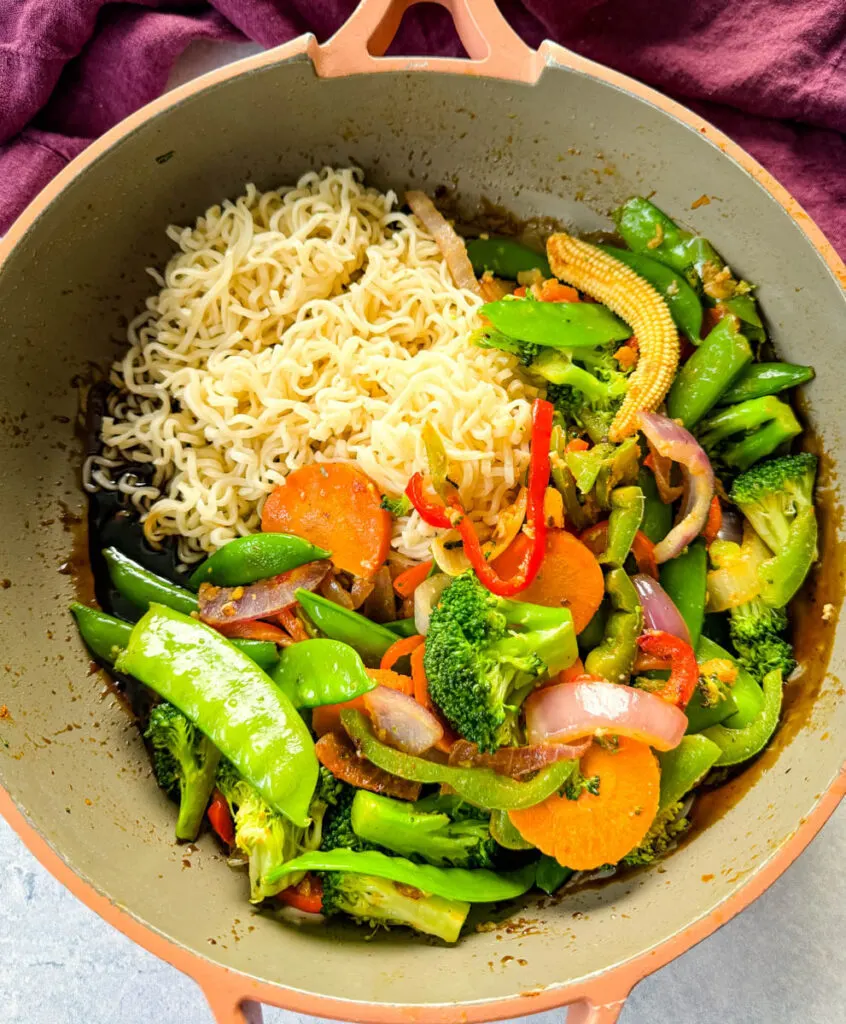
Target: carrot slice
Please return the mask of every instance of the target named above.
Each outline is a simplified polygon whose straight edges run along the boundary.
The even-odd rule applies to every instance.
[[[534,807],[509,812],[510,820],[523,838],[563,865],[574,870],[591,870],[606,864],[615,863],[640,844],[652,824],[658,809],[660,782],[660,772],[657,759],[647,744],[620,736],[616,749],[608,749],[596,743],[592,744],[579,763],[583,778],[599,777],[598,795],[583,790],[576,800],[556,793]]]
[[[404,598],[410,598],[416,589],[427,577],[433,565],[433,560],[428,560],[405,570],[396,577],[393,583],[394,589],[398,595]]]
[[[604,580],[601,568],[590,549],[573,535],[563,530],[548,530],[545,556],[537,575],[530,585],[516,595],[516,600],[553,607],[564,606],[570,608],[576,632],[580,633],[587,625],[599,607],[604,594]],[[525,534],[520,534],[503,554],[494,561],[493,565],[500,577],[507,578],[516,572],[530,543]]]
[[[276,643],[284,647],[291,643],[291,637],[277,626],[262,620],[247,621],[225,624],[215,627],[221,634],[231,639],[245,639],[263,641]]]
[[[424,637],[420,635],[416,635],[409,637],[401,638],[391,645],[382,657],[380,664],[380,669],[385,670],[390,670],[400,658],[410,654],[418,647],[424,643]]]
[[[444,718],[440,711],[433,703],[430,697],[428,683],[423,662],[425,646],[421,644],[412,651],[410,658],[412,671],[413,689],[413,695],[416,701],[436,716],[443,726],[444,732],[442,737],[435,745],[436,749],[445,753],[449,753],[458,737]]]
[[[540,301],[547,302],[565,302],[574,303],[580,301],[578,291],[573,287],[566,285],[555,279],[545,279],[540,287],[538,297]]]
[[[276,488],[266,500],[262,514],[262,529],[267,532],[282,532],[294,534],[330,551],[334,564],[338,569],[371,579],[384,562],[388,552],[392,526],[390,513],[381,507],[381,495],[373,482],[355,467],[344,463],[323,463],[303,467],[291,473],[284,484]]]
[[[367,669],[367,674],[378,685],[384,686],[401,692],[409,696],[413,696],[413,683],[411,677],[385,668]]]
[[[309,639],[308,634],[302,622],[296,612],[297,604],[289,608],[283,609],[277,614],[277,619],[280,624],[290,635],[294,642],[301,642]]]

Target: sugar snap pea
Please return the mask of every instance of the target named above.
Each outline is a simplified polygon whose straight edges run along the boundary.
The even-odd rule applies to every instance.
[[[311,561],[330,558],[331,553],[297,536],[281,533],[258,533],[234,539],[219,549],[196,569],[189,580],[189,584],[195,591],[204,581],[220,586],[232,586],[245,585],[278,575]]]
[[[672,505],[661,500],[653,472],[646,468],[641,468],[638,474],[637,482],[644,496],[645,502],[645,507],[640,529],[653,544],[659,543],[667,534],[672,526],[673,516]]]
[[[660,583],[675,605],[687,625],[691,640],[691,644],[695,649],[698,643],[704,621],[708,565],[707,550],[704,542],[700,538],[690,544],[687,549],[675,558],[664,563],[660,568]]]
[[[476,274],[480,276],[487,271],[498,277],[510,280],[517,280],[518,274],[538,269],[544,278],[553,277],[548,261],[544,255],[510,238],[504,237],[484,239],[480,238],[472,239],[466,242],[467,252]]]
[[[631,336],[631,330],[605,307],[597,303],[555,302],[541,302],[507,298],[483,305],[479,311],[500,333],[519,341],[551,348],[591,348],[617,340],[625,340]]]
[[[337,640],[319,638],[306,640],[292,645],[283,650],[270,676],[297,708],[314,707],[347,702],[373,689],[376,684],[368,675],[361,658],[353,648]]]
[[[799,386],[812,380],[815,375],[812,367],[780,362],[756,363],[748,366],[731,387],[719,398],[718,405],[732,405],[752,399],[773,395],[787,389]]]
[[[360,614],[336,604],[323,596],[301,589],[295,593],[302,609],[317,629],[328,638],[340,641],[355,649],[368,667],[378,667],[381,658],[387,650],[396,640],[396,634],[384,626],[372,622]]]
[[[141,610],[145,610],[153,603],[157,603],[189,615],[198,608],[196,595],[184,588],[178,586],[146,569],[113,547],[109,547],[102,551],[112,583],[121,595]]]
[[[721,749],[713,741],[702,735],[685,735],[677,747],[657,754],[661,771],[659,803],[659,810],[663,810],[680,800],[702,780],[721,755]]]

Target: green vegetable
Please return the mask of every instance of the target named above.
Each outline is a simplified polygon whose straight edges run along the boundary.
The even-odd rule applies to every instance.
[[[701,276],[706,264],[723,265],[719,256],[707,240],[678,227],[672,219],[646,199],[634,196],[612,214],[618,230],[628,247],[635,252],[647,255],[684,275],[690,285],[700,287]]]
[[[780,713],[782,701],[782,673],[777,668],[767,673],[763,679],[763,706],[758,716],[742,728],[733,728],[722,724],[713,726],[705,731],[704,735],[715,743],[721,750],[721,755],[715,763],[718,767],[738,764],[756,755],[766,746],[775,731]]]
[[[627,866],[641,866],[650,864],[670,851],[684,832],[689,828],[690,822],[682,813],[682,802],[677,802],[664,809],[659,810],[646,835],[638,847],[622,858],[621,863]]]
[[[308,824],[308,810],[317,779],[317,761],[312,740],[307,727],[289,700],[257,665],[214,630],[195,619],[154,603],[132,630],[127,649],[118,657],[117,668],[134,676],[184,713],[259,791],[271,806],[299,826]]]
[[[215,784],[215,777],[220,757],[219,750],[176,708],[165,701],[152,709],[145,735],[152,747],[154,769],[157,781],[161,788],[179,801],[179,809],[175,832],[177,839],[192,841],[196,839]]]
[[[432,612],[425,646],[424,663],[431,698],[461,736],[488,752],[519,739],[518,709],[539,678],[559,672],[576,661],[577,647],[570,609],[545,607],[494,596],[480,583],[471,569],[451,581]]]
[[[663,564],[660,569],[660,584],[673,601],[685,622],[691,637],[691,645],[696,648],[704,621],[708,560],[707,549],[704,541],[698,539],[693,542],[677,557]]]
[[[413,508],[412,504],[408,496],[403,493],[396,498],[392,498],[387,495],[383,495],[381,502],[381,507],[389,512],[395,518],[400,518],[404,516],[409,515]]]
[[[347,644],[359,653],[366,665],[370,667],[378,667],[380,660],[389,647],[396,641],[396,635],[390,629],[370,621],[362,615],[341,606],[322,596],[303,589],[298,589],[296,595],[302,609],[320,632],[329,638]]]
[[[636,437],[630,437],[620,444],[598,443],[588,450],[566,452],[564,459],[574,478],[578,489],[585,497],[592,494],[599,508],[610,509],[613,490],[618,486],[634,484],[638,476],[640,451]]]
[[[433,865],[472,868],[493,866],[496,844],[492,838],[488,822],[484,820],[466,820],[452,821],[448,814],[421,810],[415,805],[359,789],[352,802],[351,822],[354,832],[362,839],[401,856],[424,861]]]
[[[801,433],[801,426],[789,405],[775,397],[769,396],[743,402],[723,409],[702,422],[699,429],[699,441],[709,455],[718,458],[728,467],[744,471],[761,459],[771,454],[780,446]]]
[[[727,315],[720,320],[707,336],[700,346],[680,368],[667,396],[667,409],[669,418],[678,419],[689,429],[696,425],[718,401],[752,360],[753,354],[748,341],[740,332],[740,322],[735,316]]]
[[[132,628],[132,624],[116,618],[100,611],[78,603],[74,603],[69,607],[75,618],[84,641],[94,654],[106,664],[113,665],[120,651],[127,646]],[[266,671],[272,668],[279,659],[276,644],[264,641],[237,639],[230,639],[229,642],[246,654],[262,668]]]
[[[234,539],[223,546],[196,569],[189,580],[189,586],[197,590],[202,582],[209,582],[218,586],[234,586],[251,584],[259,580],[275,576],[311,561],[330,558],[331,553],[299,537],[282,533],[257,533],[252,535]]]
[[[295,884],[300,878],[287,876],[277,881],[271,881],[269,876],[277,868],[305,852],[316,849],[320,844],[322,820],[334,790],[334,782],[325,770],[320,775],[321,783],[309,809],[311,821],[307,826],[296,825],[272,808],[256,789],[239,774],[230,762],[223,760],[218,771],[216,785],[228,803],[235,827],[235,845],[248,859],[252,902],[257,903],[274,896],[289,885]],[[327,786],[326,794],[321,790]]]
[[[649,469],[644,468],[639,471],[637,482],[643,492],[645,500],[645,507],[640,529],[653,544],[659,543],[667,534],[672,526],[673,516],[672,504],[664,504],[660,497],[654,475]]]
[[[112,583],[121,595],[141,610],[145,610],[153,603],[163,605],[188,615],[197,610],[198,606],[196,595],[186,589],[179,587],[147,570],[121,553],[113,546],[102,551]]]
[[[677,747],[671,750],[657,753],[661,774],[659,804],[659,811],[666,809],[679,801],[704,778],[720,756],[721,750],[713,741],[702,735],[685,735]]]
[[[506,873],[498,873],[485,869],[446,868],[414,863],[402,857],[387,856],[377,851],[358,852],[338,849],[306,853],[275,869],[267,877],[271,883],[293,872],[306,871],[329,871],[352,872],[391,880],[444,898],[475,903],[497,902],[517,897],[528,891],[534,883],[535,873],[534,864]]]
[[[511,821],[507,812],[502,810],[496,810],[491,812],[489,824],[490,833],[496,843],[507,850],[526,850],[535,848],[522,837]]]
[[[476,275],[480,276],[487,271],[497,277],[517,281],[518,274],[538,269],[545,280],[553,277],[548,261],[544,255],[510,238],[468,239],[466,249]]]
[[[552,895],[566,882],[571,878],[574,873],[572,869],[562,866],[553,858],[543,854],[538,861],[535,884],[545,892]]]
[[[413,618],[407,618],[390,622],[384,624],[384,628],[391,631],[397,637],[409,637],[417,634],[415,622]]]
[[[374,736],[365,717],[355,710],[348,709],[341,712],[341,722],[363,757],[392,774],[408,780],[449,785],[461,797],[473,805],[490,810],[514,810],[533,806],[559,790],[574,769],[576,762],[560,761],[543,769],[528,781],[519,782],[485,768],[460,768],[413,756],[383,744]]]
[[[817,556],[817,524],[813,502],[813,493],[818,459],[810,453],[801,453],[761,462],[737,478],[732,488],[731,497],[775,556],[758,567],[758,574],[761,580],[761,598],[769,606],[779,608],[785,606],[799,589]]]
[[[609,518],[607,547],[599,559],[600,564],[618,568],[622,567],[629,553],[642,521],[645,508],[645,500],[641,489],[636,486],[616,487],[611,493],[611,510]]]
[[[608,573],[605,578],[606,593],[610,599],[612,610],[607,622],[602,642],[585,657],[585,669],[590,674],[596,674],[611,682],[627,682],[632,670],[637,652],[637,640],[643,629],[643,613],[640,601],[634,586],[624,569],[618,568]]]
[[[798,386],[811,381],[815,375],[811,367],[779,362],[757,363],[749,366],[719,400],[718,405],[732,405],[778,393],[784,390]]]
[[[497,331],[515,340],[537,346],[559,349],[590,348],[628,339],[632,332],[627,326],[605,307],[597,303],[579,303],[543,302],[509,297],[483,305],[478,312],[489,321]]]
[[[648,255],[606,245],[599,245],[601,249],[633,270],[655,288],[665,300],[671,315],[676,325],[694,345],[699,345],[702,322],[702,306],[698,296],[685,277],[671,268]]]
[[[758,597],[730,609],[730,636],[738,656],[738,660],[756,680],[760,680],[770,671],[777,669],[785,676],[790,674],[795,666],[791,645],[782,636],[787,627],[787,617],[784,609],[775,609],[767,605]]]
[[[720,300],[718,304],[744,322],[743,332],[752,342],[763,342],[766,338],[766,332],[758,310],[755,298],[750,294],[741,293],[727,299]]]
[[[284,649],[271,676],[274,682],[288,697],[296,708],[311,708],[350,701],[372,689],[377,685],[368,675],[360,657],[353,648],[337,640],[319,638],[302,641]]]
[[[731,654],[708,637],[701,636],[697,648],[697,659],[700,663],[715,658],[726,659],[734,663],[738,670],[736,679],[730,689],[728,699],[715,708],[706,709],[699,729],[688,728],[689,732],[698,732],[707,727],[722,722],[735,727],[747,724],[759,714],[763,705],[763,694],[760,686],[749,672]],[[692,726],[693,720],[693,699],[686,710]],[[714,714],[710,721],[704,720],[708,710]]]
[[[583,658],[589,652],[601,644],[606,630],[611,610],[609,599],[605,597],[591,620],[578,636],[577,640],[580,654]]]
[[[610,426],[627,390],[631,371],[623,369],[610,348],[562,350],[546,350],[530,362],[529,370],[547,382],[546,396],[566,423],[572,423],[587,433],[596,445],[606,440]]]

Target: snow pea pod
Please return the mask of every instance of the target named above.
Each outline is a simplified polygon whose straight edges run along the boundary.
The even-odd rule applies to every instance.
[[[721,755],[721,747],[703,735],[685,735],[677,747],[657,754],[661,770],[659,804],[659,811],[663,810],[679,801],[702,780]]]
[[[377,851],[354,852],[350,850],[336,849],[305,853],[271,870],[267,876],[267,882],[272,885],[291,873],[310,871],[336,871],[354,873],[384,878],[441,897],[473,903],[496,902],[517,897],[528,891],[535,882],[535,865],[531,864],[511,872],[499,873],[486,869],[442,868],[427,864],[417,864],[403,857],[389,856]]]
[[[409,637],[417,634],[417,629],[413,617],[384,623],[384,628],[391,631],[398,637]]]
[[[812,367],[780,362],[751,364],[728,390],[719,398],[718,405],[732,405],[752,399],[776,394],[787,389],[799,386],[812,380],[816,376]]]
[[[348,709],[341,711],[341,721],[361,755],[379,767],[401,778],[424,783],[448,784],[464,799],[475,806],[491,810],[510,810],[526,808],[541,802],[560,788],[575,768],[576,761],[559,761],[541,770],[530,780],[525,782],[517,781],[484,768],[460,768],[431,761],[405,753],[381,743],[373,734],[365,717],[358,711]]]
[[[553,278],[548,261],[544,255],[510,238],[497,237],[485,239],[479,238],[466,241],[466,249],[476,275],[480,276],[487,271],[498,277],[511,280],[517,280],[518,274],[538,269],[544,278]]]
[[[616,568],[607,574],[605,580],[606,592],[610,600],[612,609],[606,624],[602,642],[585,657],[585,667],[588,673],[597,675],[611,682],[627,682],[632,670],[637,652],[637,639],[643,628],[643,612],[636,589],[623,568]]]
[[[727,699],[710,708],[703,708],[694,695],[686,710],[689,720],[688,733],[699,732],[710,726],[722,722],[734,728],[745,726],[759,715],[763,705],[763,694],[761,688],[755,680],[736,660],[728,651],[711,639],[702,635],[696,647],[697,660],[701,663],[714,659],[724,659],[733,663],[737,669],[737,674]]]
[[[661,210],[642,197],[633,197],[612,214],[618,230],[628,247],[636,253],[645,254],[683,274],[691,286],[698,287],[701,270],[705,263],[713,262],[722,265],[721,259],[707,240],[682,229]]]
[[[637,486],[616,487],[611,493],[611,508],[608,525],[607,547],[598,560],[602,564],[620,568],[625,562],[641,524],[645,508],[645,500],[641,489]]]
[[[297,536],[281,533],[259,533],[234,539],[222,547],[198,567],[189,579],[189,586],[196,591],[202,582],[209,582],[219,586],[232,586],[245,585],[278,575],[311,561],[331,558],[331,553]]]
[[[722,318],[710,332],[700,346],[680,369],[670,389],[667,399],[668,416],[681,421],[685,427],[692,428],[708,413],[752,361],[753,355],[749,342],[740,331],[740,322],[737,317],[730,314]]]
[[[607,308],[597,303],[563,302],[539,302],[526,299],[507,298],[481,306],[479,311],[500,333],[519,341],[551,348],[591,348],[631,337],[632,331]]]
[[[633,270],[655,288],[665,300],[671,315],[676,325],[694,345],[700,345],[703,313],[702,305],[697,294],[684,276],[665,264],[644,254],[606,245],[597,246]]]
[[[751,342],[762,342],[766,340],[766,332],[757,307],[757,303],[754,297],[749,293],[736,295],[731,298],[721,300],[719,304],[724,308],[744,322],[743,332]]]
[[[637,481],[642,491],[645,501],[644,513],[640,529],[653,544],[659,543],[667,534],[672,526],[673,516],[672,505],[663,502],[660,497],[654,475],[650,469],[642,468],[639,472]]]
[[[360,656],[351,646],[336,640],[319,638],[296,643],[283,650],[271,677],[297,708],[322,706],[347,702],[373,689],[376,684],[368,675]]]
[[[744,726],[737,728],[724,724],[715,725],[705,730],[704,735],[720,748],[722,754],[715,763],[716,767],[736,765],[756,755],[767,745],[777,726],[782,704],[782,676],[780,670],[773,670],[763,677],[763,704],[759,714]]]
[[[547,855],[542,855],[537,864],[535,884],[545,892],[552,895],[567,881],[571,878],[574,873],[572,869],[560,865],[557,860]]]
[[[696,649],[704,621],[708,564],[706,544],[700,539],[696,539],[688,548],[675,558],[663,564],[660,568],[660,583],[675,605],[687,625],[691,640],[691,645]]]
[[[521,850],[534,849],[533,845],[524,839],[516,829],[506,811],[496,810],[491,813],[489,827],[492,838],[501,846],[510,850]]]
[[[347,644],[355,650],[369,667],[378,667],[382,656],[396,640],[396,634],[384,626],[372,622],[360,614],[345,608],[318,594],[301,589],[295,593],[301,607],[315,626],[327,637]]]
[[[197,596],[191,592],[149,571],[123,554],[114,547],[108,547],[102,552],[113,585],[123,597],[140,609],[145,610],[153,603],[163,605],[188,615],[198,609]]]
[[[309,823],[309,807],[318,776],[318,764],[312,739],[304,722],[288,698],[254,662],[215,631],[194,618],[154,603],[132,630],[127,648],[117,659],[116,667],[140,680],[185,714],[275,809],[302,828]]]

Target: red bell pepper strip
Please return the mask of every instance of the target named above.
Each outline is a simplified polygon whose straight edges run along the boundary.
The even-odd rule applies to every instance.
[[[228,803],[219,790],[215,789],[207,813],[208,818],[212,827],[219,837],[226,845],[230,846],[234,843],[235,835],[234,825]]]
[[[722,521],[723,517],[721,504],[718,496],[714,495],[712,498],[706,522],[701,534],[707,545],[710,545],[716,538],[722,526]]]
[[[426,496],[423,489],[423,478],[421,473],[417,472],[410,479],[405,492],[415,509],[423,520],[429,525],[437,528],[452,529],[452,522],[444,506],[431,501]]]
[[[322,910],[322,901],[323,895],[322,884],[318,876],[308,872],[303,879],[296,885],[285,889],[277,894],[277,899],[282,903],[304,912],[318,915]]]
[[[668,632],[657,630],[646,630],[638,639],[638,645],[644,653],[670,663],[671,669],[670,676],[662,690],[654,691],[656,695],[684,710],[693,694],[698,683],[699,671],[694,651],[691,646]]]

